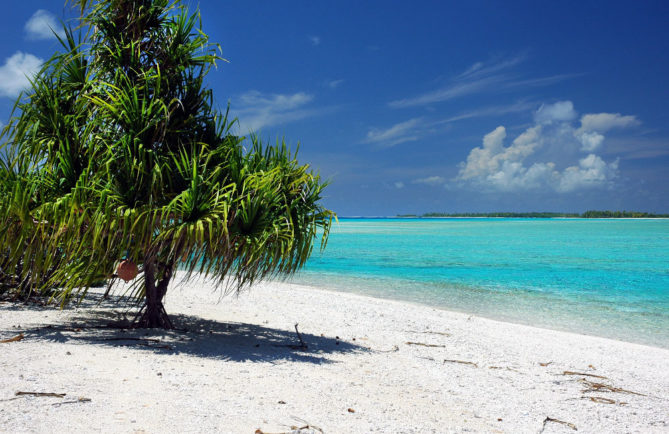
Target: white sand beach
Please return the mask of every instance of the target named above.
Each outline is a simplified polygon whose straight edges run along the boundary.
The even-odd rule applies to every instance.
[[[105,327],[111,321],[122,319],[123,305],[107,302],[95,304],[102,291],[97,291],[79,307],[73,306],[64,310],[0,303],[0,341],[22,335],[24,339],[0,345],[0,432],[207,432],[240,433],[322,432],[329,433],[422,433],[429,432],[568,433],[654,433],[669,432],[669,350],[500,322],[428,307],[280,283],[259,284],[238,297],[222,298],[205,282],[193,282],[180,286],[178,278],[167,294],[166,308],[178,330],[122,330]],[[57,393],[66,396],[15,395],[19,392]],[[296,323],[307,348],[302,349],[294,327]]]

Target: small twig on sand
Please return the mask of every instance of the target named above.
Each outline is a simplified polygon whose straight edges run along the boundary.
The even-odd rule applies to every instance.
[[[460,364],[471,365],[478,368],[478,366],[477,364],[473,362],[465,361],[450,359],[444,359],[443,363],[456,363]]]
[[[556,419],[550,417],[546,417],[543,422],[543,426],[540,432],[541,434],[545,429],[547,422],[552,422],[562,424],[571,428],[575,431],[577,431],[577,427],[574,424]]]
[[[146,342],[159,343],[163,343],[159,339],[147,338],[122,337],[121,337],[116,337],[112,338],[104,338],[100,340],[109,341],[135,341]]]
[[[75,400],[59,402],[57,403],[53,403],[52,406],[59,406],[65,404],[78,403],[87,402],[91,402],[91,399],[89,398],[84,397],[80,397]]]
[[[584,379],[578,380],[586,385],[588,389],[583,390],[583,393],[594,392],[606,392],[621,393],[632,394],[642,396],[647,396],[647,395],[639,393],[616,387],[602,383],[591,382],[591,381]]]
[[[444,348],[445,346],[446,345],[428,344],[419,342],[415,342],[409,341],[405,343],[408,345],[422,346],[427,347],[435,347]]]
[[[274,346],[279,347],[287,347],[293,350],[304,350],[308,349],[308,346],[304,341],[298,329],[298,323],[295,324],[295,329],[298,339],[300,343],[299,345],[289,344],[274,344]]]
[[[17,391],[14,395],[19,396],[27,395],[41,397],[54,397],[61,398],[67,395],[64,393],[56,393],[34,392],[29,392]]]
[[[396,345],[394,345],[391,349],[387,350],[376,350],[377,352],[384,353],[396,352],[399,351],[399,347]]]
[[[570,375],[585,376],[602,379],[608,379],[607,377],[591,374],[573,371],[565,371],[564,370],[563,375]]]
[[[173,350],[172,346],[166,344],[162,345],[153,345],[156,344],[160,344],[164,342],[158,339],[146,338],[120,337],[116,338],[105,338],[100,340],[107,341],[135,341],[139,345],[145,346],[151,348],[164,349],[169,350]]]
[[[295,323],[295,330],[298,338],[300,342],[300,346],[298,346],[302,349],[307,349],[308,347],[308,346],[304,341],[298,329],[298,323]]]
[[[518,370],[508,367],[492,366],[487,367],[490,369],[501,370],[506,370],[515,372],[519,372]]]
[[[8,343],[20,341],[25,337],[22,333],[18,335],[8,339],[0,340],[0,343]]]
[[[290,426],[290,431],[286,431],[278,433],[271,433],[263,431],[257,428],[254,434],[302,434],[313,433],[317,432],[324,433],[322,429],[316,426],[312,425],[305,421],[299,418],[293,416],[294,419],[304,424],[303,426]]]
[[[628,404],[625,402],[619,401],[615,401],[615,400],[603,397],[590,397],[584,396],[580,399],[588,399],[593,402],[597,403],[606,404],[615,404],[623,406]]]
[[[410,333],[423,334],[433,334],[447,336],[451,336],[451,333],[446,332],[432,331],[429,330],[423,331],[407,330],[406,332]]]

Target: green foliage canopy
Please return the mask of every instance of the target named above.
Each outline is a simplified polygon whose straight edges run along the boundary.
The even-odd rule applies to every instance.
[[[303,266],[319,236],[324,248],[334,214],[319,203],[326,184],[305,165],[300,165],[283,141],[269,147],[256,136],[239,137],[231,133],[232,120],[215,108],[211,90],[206,88],[204,78],[218,60],[219,47],[210,43],[200,27],[199,14],[192,14],[176,0],[83,0],[75,2],[82,14],[77,29],[67,28],[62,52],[55,54],[32,81],[32,88],[16,102],[15,114],[4,132],[4,156],[0,165],[0,271],[17,270],[17,279],[32,289],[56,288],[63,303],[76,294],[84,296],[91,282],[110,277],[122,257],[141,265],[141,273],[132,286],[131,295],[146,302],[140,326],[169,326],[161,301],[177,265],[182,264],[188,279],[198,271],[233,291],[263,278],[293,273]]]

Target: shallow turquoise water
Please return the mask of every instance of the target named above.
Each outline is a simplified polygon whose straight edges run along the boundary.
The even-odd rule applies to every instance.
[[[669,220],[541,219],[342,219],[333,230],[325,253],[315,252],[304,271],[293,278],[295,282],[381,297],[405,300],[432,306],[471,313],[491,318],[660,346],[669,348]]]

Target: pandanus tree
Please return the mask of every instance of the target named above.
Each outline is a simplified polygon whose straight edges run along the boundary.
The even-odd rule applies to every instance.
[[[291,274],[302,268],[318,241],[323,249],[334,214],[319,204],[325,183],[305,165],[300,164],[284,142],[266,146],[256,135],[245,138],[233,134],[227,112],[218,111],[204,78],[218,59],[218,46],[211,44],[201,29],[198,14],[191,14],[178,1],[158,0],[76,0],[81,12],[80,24],[73,30],[67,29],[62,51],[51,58],[33,80],[31,88],[17,103],[14,115],[5,131],[5,146],[0,183],[0,266],[3,271],[20,267],[18,279],[36,290],[53,289],[64,303],[75,295],[84,296],[92,282],[112,277],[120,261],[138,265],[139,273],[128,293],[143,303],[136,323],[142,327],[172,327],[162,301],[178,267],[184,269],[184,280],[201,273],[229,292],[265,278]]]

